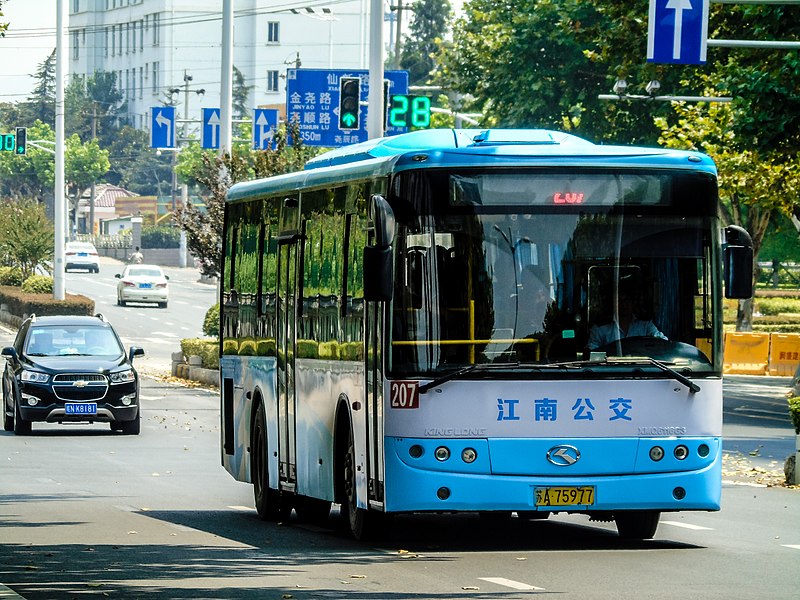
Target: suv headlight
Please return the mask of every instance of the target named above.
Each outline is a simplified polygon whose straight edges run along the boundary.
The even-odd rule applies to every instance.
[[[37,372],[33,371],[23,370],[21,376],[22,381],[36,383],[47,383],[49,379],[49,375],[45,373]]]
[[[110,374],[110,378],[111,384],[116,384],[127,383],[135,381],[135,377],[134,372],[131,368],[126,370]]]

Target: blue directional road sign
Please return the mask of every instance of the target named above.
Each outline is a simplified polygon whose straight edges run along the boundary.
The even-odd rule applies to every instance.
[[[271,146],[275,131],[278,125],[278,110],[274,109],[259,109],[257,108],[253,110],[253,122],[252,135],[253,149],[260,150],[265,150]]]
[[[366,128],[368,108],[365,104],[368,98],[370,81],[368,70],[287,69],[287,121],[298,123],[303,144],[312,146],[337,147],[368,140]],[[344,131],[338,128],[339,90],[339,77],[359,77],[361,81],[361,105],[360,128]],[[408,71],[385,71],[384,76],[389,82],[388,95],[408,93]],[[405,132],[406,128],[388,127],[385,135],[394,135]]]
[[[151,113],[150,127],[151,135],[151,148],[175,148],[175,108],[171,106],[162,106],[160,107],[151,107],[150,111]]]
[[[221,110],[218,108],[202,108],[202,115],[201,142],[201,147],[205,149],[219,149],[220,145],[220,118]]]
[[[649,12],[647,61],[657,63],[694,64],[705,64],[707,47],[709,0],[650,0]]]

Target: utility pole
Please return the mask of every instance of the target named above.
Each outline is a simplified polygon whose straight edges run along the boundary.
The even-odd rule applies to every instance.
[[[94,236],[95,209],[96,187],[96,181],[92,180],[90,191],[89,216],[89,235]],[[92,139],[95,140],[97,136],[97,102],[93,100],[92,125]]]
[[[397,9],[395,38],[394,61],[394,68],[398,71],[401,67],[401,60],[400,56],[401,52],[401,34],[403,11],[403,0],[398,0],[396,8]]]
[[[232,153],[232,80],[233,58],[233,0],[222,0],[222,41],[221,74],[220,82],[221,88],[220,97],[221,101],[220,112],[220,154]]]
[[[57,12],[56,41],[56,69],[55,134],[56,139],[55,148],[55,167],[54,214],[55,219],[53,276],[54,280],[53,294],[54,300],[65,300],[65,273],[64,268],[65,248],[65,136],[64,119],[65,115],[64,94],[64,83],[67,73],[65,68],[66,28],[65,0],[57,0],[56,8]]]
[[[369,76],[370,82],[368,100],[367,130],[369,139],[379,138],[384,136],[383,85],[384,76],[383,53],[383,0],[370,0],[370,25],[369,48]]]

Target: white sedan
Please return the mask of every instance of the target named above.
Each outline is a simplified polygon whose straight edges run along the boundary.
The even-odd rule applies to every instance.
[[[91,242],[68,242],[65,247],[65,272],[71,269],[86,269],[90,272],[99,273],[99,256],[96,248]]]
[[[166,308],[168,304],[168,281],[169,277],[165,275],[160,267],[156,265],[137,264],[126,266],[123,273],[114,275],[120,280],[117,284],[117,305],[124,306],[129,302],[138,302],[157,303],[160,308]]]

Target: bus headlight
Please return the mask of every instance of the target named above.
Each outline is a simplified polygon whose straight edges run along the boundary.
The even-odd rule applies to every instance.
[[[466,448],[462,451],[461,456],[462,460],[466,463],[471,463],[475,461],[477,457],[477,452],[472,448]]]
[[[434,454],[437,460],[443,462],[449,459],[450,455],[450,451],[447,447],[441,446],[436,449]]]

